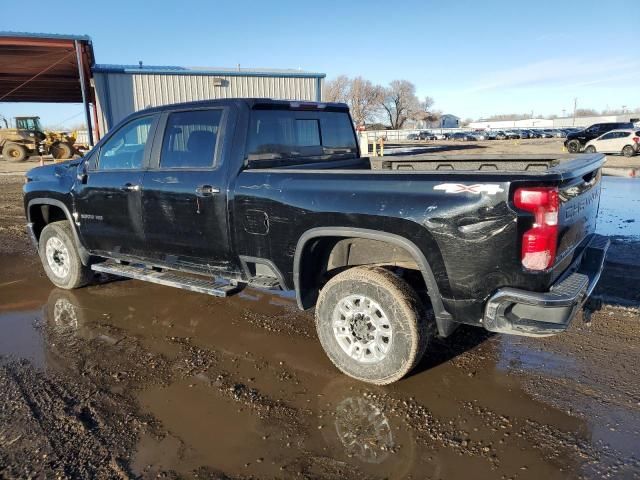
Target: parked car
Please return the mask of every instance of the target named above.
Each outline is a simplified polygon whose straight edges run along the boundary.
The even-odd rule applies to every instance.
[[[568,134],[564,143],[567,150],[571,153],[577,153],[581,151],[588,142],[612,130],[624,129],[633,130],[633,124],[629,122],[608,122],[606,123],[602,123],[594,124],[587,128],[579,131]]]
[[[588,153],[620,153],[627,157],[634,156],[640,152],[640,130],[613,130],[602,135],[596,139],[590,140],[586,145],[584,150]]]
[[[477,140],[482,140],[480,141],[488,140],[492,140],[496,138],[496,134],[488,130],[484,130],[486,131],[478,131],[472,132],[472,135],[476,137]]]
[[[138,111],[112,128],[88,154],[77,160],[31,169],[25,176],[24,202],[28,228],[49,280],[62,290],[83,287],[96,271],[223,297],[250,285],[256,288],[292,290],[301,309],[314,309],[318,338],[329,358],[344,373],[367,383],[386,384],[399,380],[416,366],[436,335],[447,337],[462,323],[492,331],[539,337],[562,332],[583,307],[587,317],[596,304],[588,300],[602,269],[609,240],[595,234],[604,158],[600,153],[576,158],[531,158],[518,156],[462,161],[417,157],[360,157],[354,127],[346,104],[249,99],[224,99],[169,105]],[[528,169],[532,163],[546,169]]]
[[[417,140],[436,140],[436,135],[428,131],[420,131],[417,136]]]
[[[437,133],[433,135],[436,137],[436,140],[447,140],[450,138],[451,134],[449,133]]]
[[[474,136],[471,134],[467,132],[456,132],[451,135],[449,139],[453,140],[468,141],[477,141],[478,139]]]
[[[529,134],[529,138],[542,138],[542,133],[538,130],[530,129],[528,130],[527,130]]]
[[[542,129],[544,130],[540,130],[539,133],[541,138],[552,138],[555,136],[555,132],[551,129]]]
[[[499,131],[495,132],[496,139],[500,140],[504,140],[509,138],[507,132],[503,131]]]
[[[417,140],[419,134],[417,133],[411,133],[406,136],[407,141],[408,140]]]
[[[517,139],[521,138],[519,132],[518,132],[511,130],[505,130],[504,132],[506,136],[507,139]]]

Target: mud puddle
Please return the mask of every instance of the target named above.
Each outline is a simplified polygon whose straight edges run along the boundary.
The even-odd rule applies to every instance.
[[[225,300],[133,281],[110,281],[71,292],[51,288],[37,265],[26,263],[20,257],[3,262],[0,274],[0,380],[6,397],[0,405],[0,476],[23,479],[27,474],[76,478],[249,478],[541,478],[640,477],[638,419],[640,415],[638,314],[633,310],[608,308],[598,314],[589,328],[578,322],[563,336],[542,340],[490,335],[474,329],[460,329],[450,340],[435,342],[414,375],[390,387],[378,388],[354,382],[338,373],[325,357],[315,337],[312,315],[296,311],[293,299],[250,289]]]

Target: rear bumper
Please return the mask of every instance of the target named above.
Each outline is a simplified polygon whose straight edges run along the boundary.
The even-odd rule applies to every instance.
[[[548,292],[539,293],[507,287],[499,290],[490,298],[486,305],[483,323],[488,331],[530,336],[547,336],[562,332],[567,329],[574,316],[584,305],[593,291],[600,277],[609,245],[609,238],[595,234],[578,260],[570,269],[570,273],[552,286]]]

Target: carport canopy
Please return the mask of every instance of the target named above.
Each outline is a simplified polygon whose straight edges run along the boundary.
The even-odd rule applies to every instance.
[[[95,63],[91,37],[80,35],[66,35],[10,32],[0,32],[0,102],[84,103],[86,120],[89,131],[89,138],[92,139],[91,124],[88,104],[94,102],[94,93],[90,86],[91,66]]]

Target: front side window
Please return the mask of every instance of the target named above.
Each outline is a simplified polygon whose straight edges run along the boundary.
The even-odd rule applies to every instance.
[[[357,151],[356,142],[350,118],[346,112],[320,112],[281,110],[254,110],[251,115],[250,128],[247,141],[247,160],[292,159],[307,159],[312,160],[345,158],[354,156]]]
[[[168,118],[163,141],[160,159],[160,168],[204,168],[213,166],[218,135],[223,111],[219,109],[211,110],[197,110],[171,113]]]
[[[614,137],[614,133],[608,133],[600,137],[600,140],[606,140],[613,139]]]
[[[153,120],[153,116],[147,116],[133,120],[120,128],[100,149],[97,166],[99,170],[142,169],[145,148],[148,140],[149,134]]]

